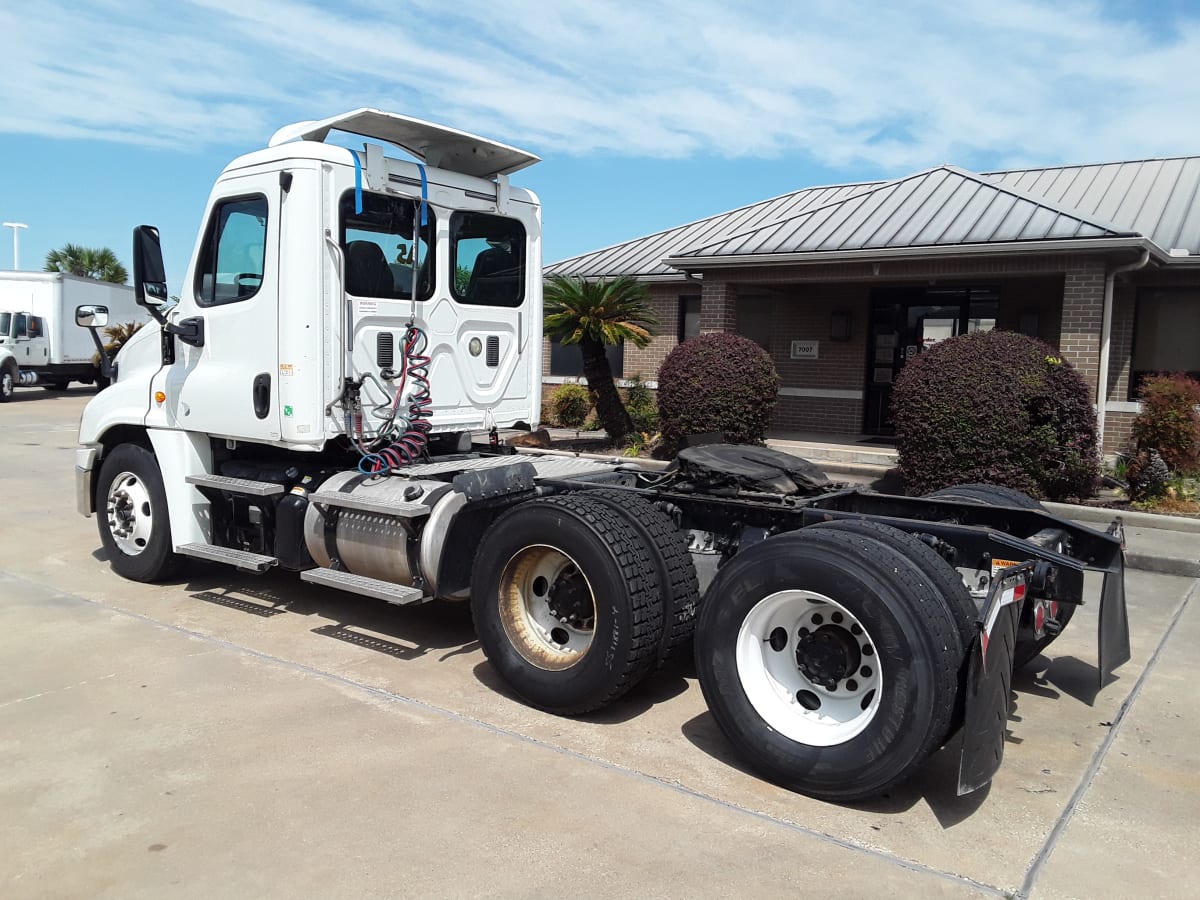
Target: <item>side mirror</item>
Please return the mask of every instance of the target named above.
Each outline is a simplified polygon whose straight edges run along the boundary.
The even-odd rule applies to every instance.
[[[75,319],[77,326],[88,328],[105,328],[108,324],[108,310],[107,306],[84,305],[76,308]]]
[[[149,309],[153,312],[167,303],[169,299],[158,229],[152,226],[143,225],[135,227],[133,237],[133,260],[135,299],[138,304]]]

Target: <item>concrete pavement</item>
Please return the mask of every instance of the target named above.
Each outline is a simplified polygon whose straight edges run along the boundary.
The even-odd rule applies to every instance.
[[[1017,678],[1005,763],[989,791],[955,797],[953,748],[941,751],[912,783],[873,803],[838,807],[785,792],[742,771],[707,712],[689,666],[671,668],[602,714],[570,721],[539,713],[508,697],[483,659],[462,609],[440,605],[401,609],[308,585],[283,572],[258,578],[199,564],[173,585],[136,585],[114,577],[99,554],[94,522],[74,514],[71,471],[75,421],[87,393],[75,390],[62,397],[26,390],[0,409],[0,481],[5,509],[0,555],[0,835],[0,894],[6,896],[542,896],[549,893],[621,896],[818,893],[824,896],[937,895],[1129,896],[1152,884],[1156,896],[1188,896],[1200,865],[1187,854],[1186,814],[1200,810],[1196,710],[1181,685],[1196,624],[1195,580],[1133,571],[1128,580],[1134,658],[1101,693],[1094,689],[1095,605],[1085,606],[1049,653]],[[1139,826],[1146,850],[1120,854],[1122,820]]]

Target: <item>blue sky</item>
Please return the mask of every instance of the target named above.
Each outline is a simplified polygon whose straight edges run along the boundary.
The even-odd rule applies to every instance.
[[[40,269],[46,252],[67,242],[112,247],[128,264],[131,227],[145,222],[160,226],[172,292],[178,291],[212,182],[228,159],[259,146],[281,125],[365,106],[379,107],[481,133],[532,151],[545,160],[513,179],[542,196],[548,262],[806,186],[898,175],[947,162],[973,169],[1200,154],[1200,0],[1059,0],[1053,3],[992,0],[725,2],[484,2],[252,0],[38,0],[2,0],[0,13],[0,221],[22,221],[21,268]],[[0,233],[0,268],[12,266],[11,232]]]

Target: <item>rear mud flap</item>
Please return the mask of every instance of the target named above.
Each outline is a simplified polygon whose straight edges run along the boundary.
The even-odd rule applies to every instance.
[[[980,639],[972,645],[968,665],[958,795],[970,793],[988,784],[1002,762],[1009,709],[1016,637],[1028,573],[1034,568],[1031,562],[1002,571],[996,579],[980,616]]]
[[[1128,618],[1125,595],[1124,572],[1124,551],[1122,550],[1104,574],[1099,610],[1098,645],[1098,670],[1099,686],[1103,688],[1117,668],[1131,658]]]

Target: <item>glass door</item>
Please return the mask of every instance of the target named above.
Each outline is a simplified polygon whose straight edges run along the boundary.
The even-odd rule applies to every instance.
[[[892,386],[904,365],[918,354],[951,337],[979,330],[990,330],[995,327],[998,305],[997,293],[991,289],[919,287],[878,288],[872,295],[866,388],[864,392],[864,433],[890,436],[894,431],[891,413]]]

